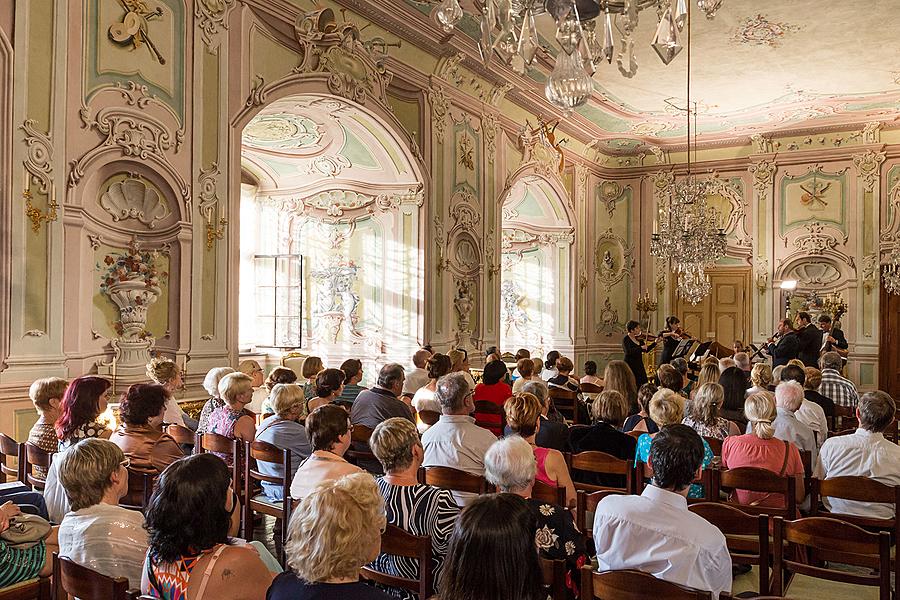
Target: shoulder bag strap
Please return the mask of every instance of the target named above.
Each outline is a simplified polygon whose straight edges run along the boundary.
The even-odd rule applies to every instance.
[[[785,452],[783,464],[780,471],[779,476],[784,477],[785,475],[789,457],[789,452],[790,446],[788,441],[783,440]]]
[[[204,600],[204,593],[215,565],[221,555],[228,546],[227,544],[222,544],[215,552],[212,556],[205,570],[197,592],[197,600]]]

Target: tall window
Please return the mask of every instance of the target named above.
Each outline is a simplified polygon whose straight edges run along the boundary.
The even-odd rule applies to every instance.
[[[291,348],[300,346],[302,337],[303,259],[300,255],[290,254],[262,255],[258,254],[253,256],[255,277],[256,307],[256,325],[253,337],[256,345],[261,346]]]

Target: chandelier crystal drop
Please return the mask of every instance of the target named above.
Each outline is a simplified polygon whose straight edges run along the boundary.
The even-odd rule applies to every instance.
[[[892,251],[890,257],[889,262],[883,265],[881,275],[884,288],[889,293],[895,295],[900,295],[900,248],[895,247]]]
[[[436,13],[436,17],[442,28],[447,33],[452,32],[456,25],[463,17],[463,10],[458,0],[442,0],[441,4]]]
[[[584,69],[580,50],[576,49],[571,55],[562,52],[557,57],[555,66],[548,79],[545,91],[546,98],[555,106],[569,113],[586,103],[593,90],[593,80]]]

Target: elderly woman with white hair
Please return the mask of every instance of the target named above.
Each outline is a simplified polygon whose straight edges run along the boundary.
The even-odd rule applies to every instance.
[[[460,512],[451,491],[418,483],[417,473],[424,459],[424,453],[415,424],[405,418],[393,417],[382,422],[374,430],[369,441],[370,447],[385,471],[385,475],[375,479],[385,503],[387,522],[411,534],[421,536],[427,535],[431,537],[433,581],[439,581],[454,525]],[[382,553],[371,565],[375,570],[391,575],[415,580],[419,578],[419,560]],[[409,600],[416,600],[416,595],[404,590],[391,590],[394,596]]]
[[[252,398],[253,390],[251,376],[236,371],[225,376],[219,381],[219,394],[226,404],[210,414],[208,424],[208,432],[241,442],[254,440],[256,431],[255,422],[255,416],[245,408]],[[230,468],[233,463],[234,455],[217,453]]]
[[[494,443],[485,454],[485,477],[492,484],[496,485],[500,492],[514,494],[526,499],[535,517],[537,524],[535,542],[542,556],[547,559],[565,560],[569,575],[566,579],[569,598],[577,598],[580,567],[589,561],[584,536],[576,527],[570,512],[563,507],[535,499],[531,496],[537,470],[535,458],[530,444],[519,436],[509,436]]]
[[[220,381],[224,376],[236,372],[230,367],[217,367],[208,371],[202,384],[205,391],[209,394],[209,398],[202,408],[198,423],[197,432],[202,433],[206,431],[210,414],[215,410],[225,405],[219,394],[218,386]]]
[[[773,422],[776,438],[792,443],[801,451],[811,451],[812,464],[816,464],[818,448],[815,434],[812,428],[799,420],[795,414],[800,408],[804,400],[804,390],[802,385],[795,381],[784,381],[777,386],[775,393],[776,417]]]
[[[290,451],[290,472],[286,476],[291,480],[302,462],[311,454],[312,449],[306,429],[299,421],[306,416],[305,404],[306,402],[303,390],[298,384],[277,384],[273,386],[269,397],[276,413],[262,421],[256,432],[255,440],[268,443],[280,449]],[[259,471],[265,475],[281,478],[285,476],[283,465],[279,463],[261,462],[257,463]],[[270,500],[276,502],[283,500],[282,494],[283,490],[280,485],[263,481],[262,485],[263,491]]]

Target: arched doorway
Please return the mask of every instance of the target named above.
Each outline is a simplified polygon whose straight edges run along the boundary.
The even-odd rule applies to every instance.
[[[502,216],[500,306],[500,339],[502,349],[512,351],[517,348],[528,348],[534,356],[542,356],[553,349],[571,354],[573,347],[573,282],[571,265],[574,239],[574,229],[565,198],[565,193],[559,184],[524,169],[508,189],[503,199]]]

